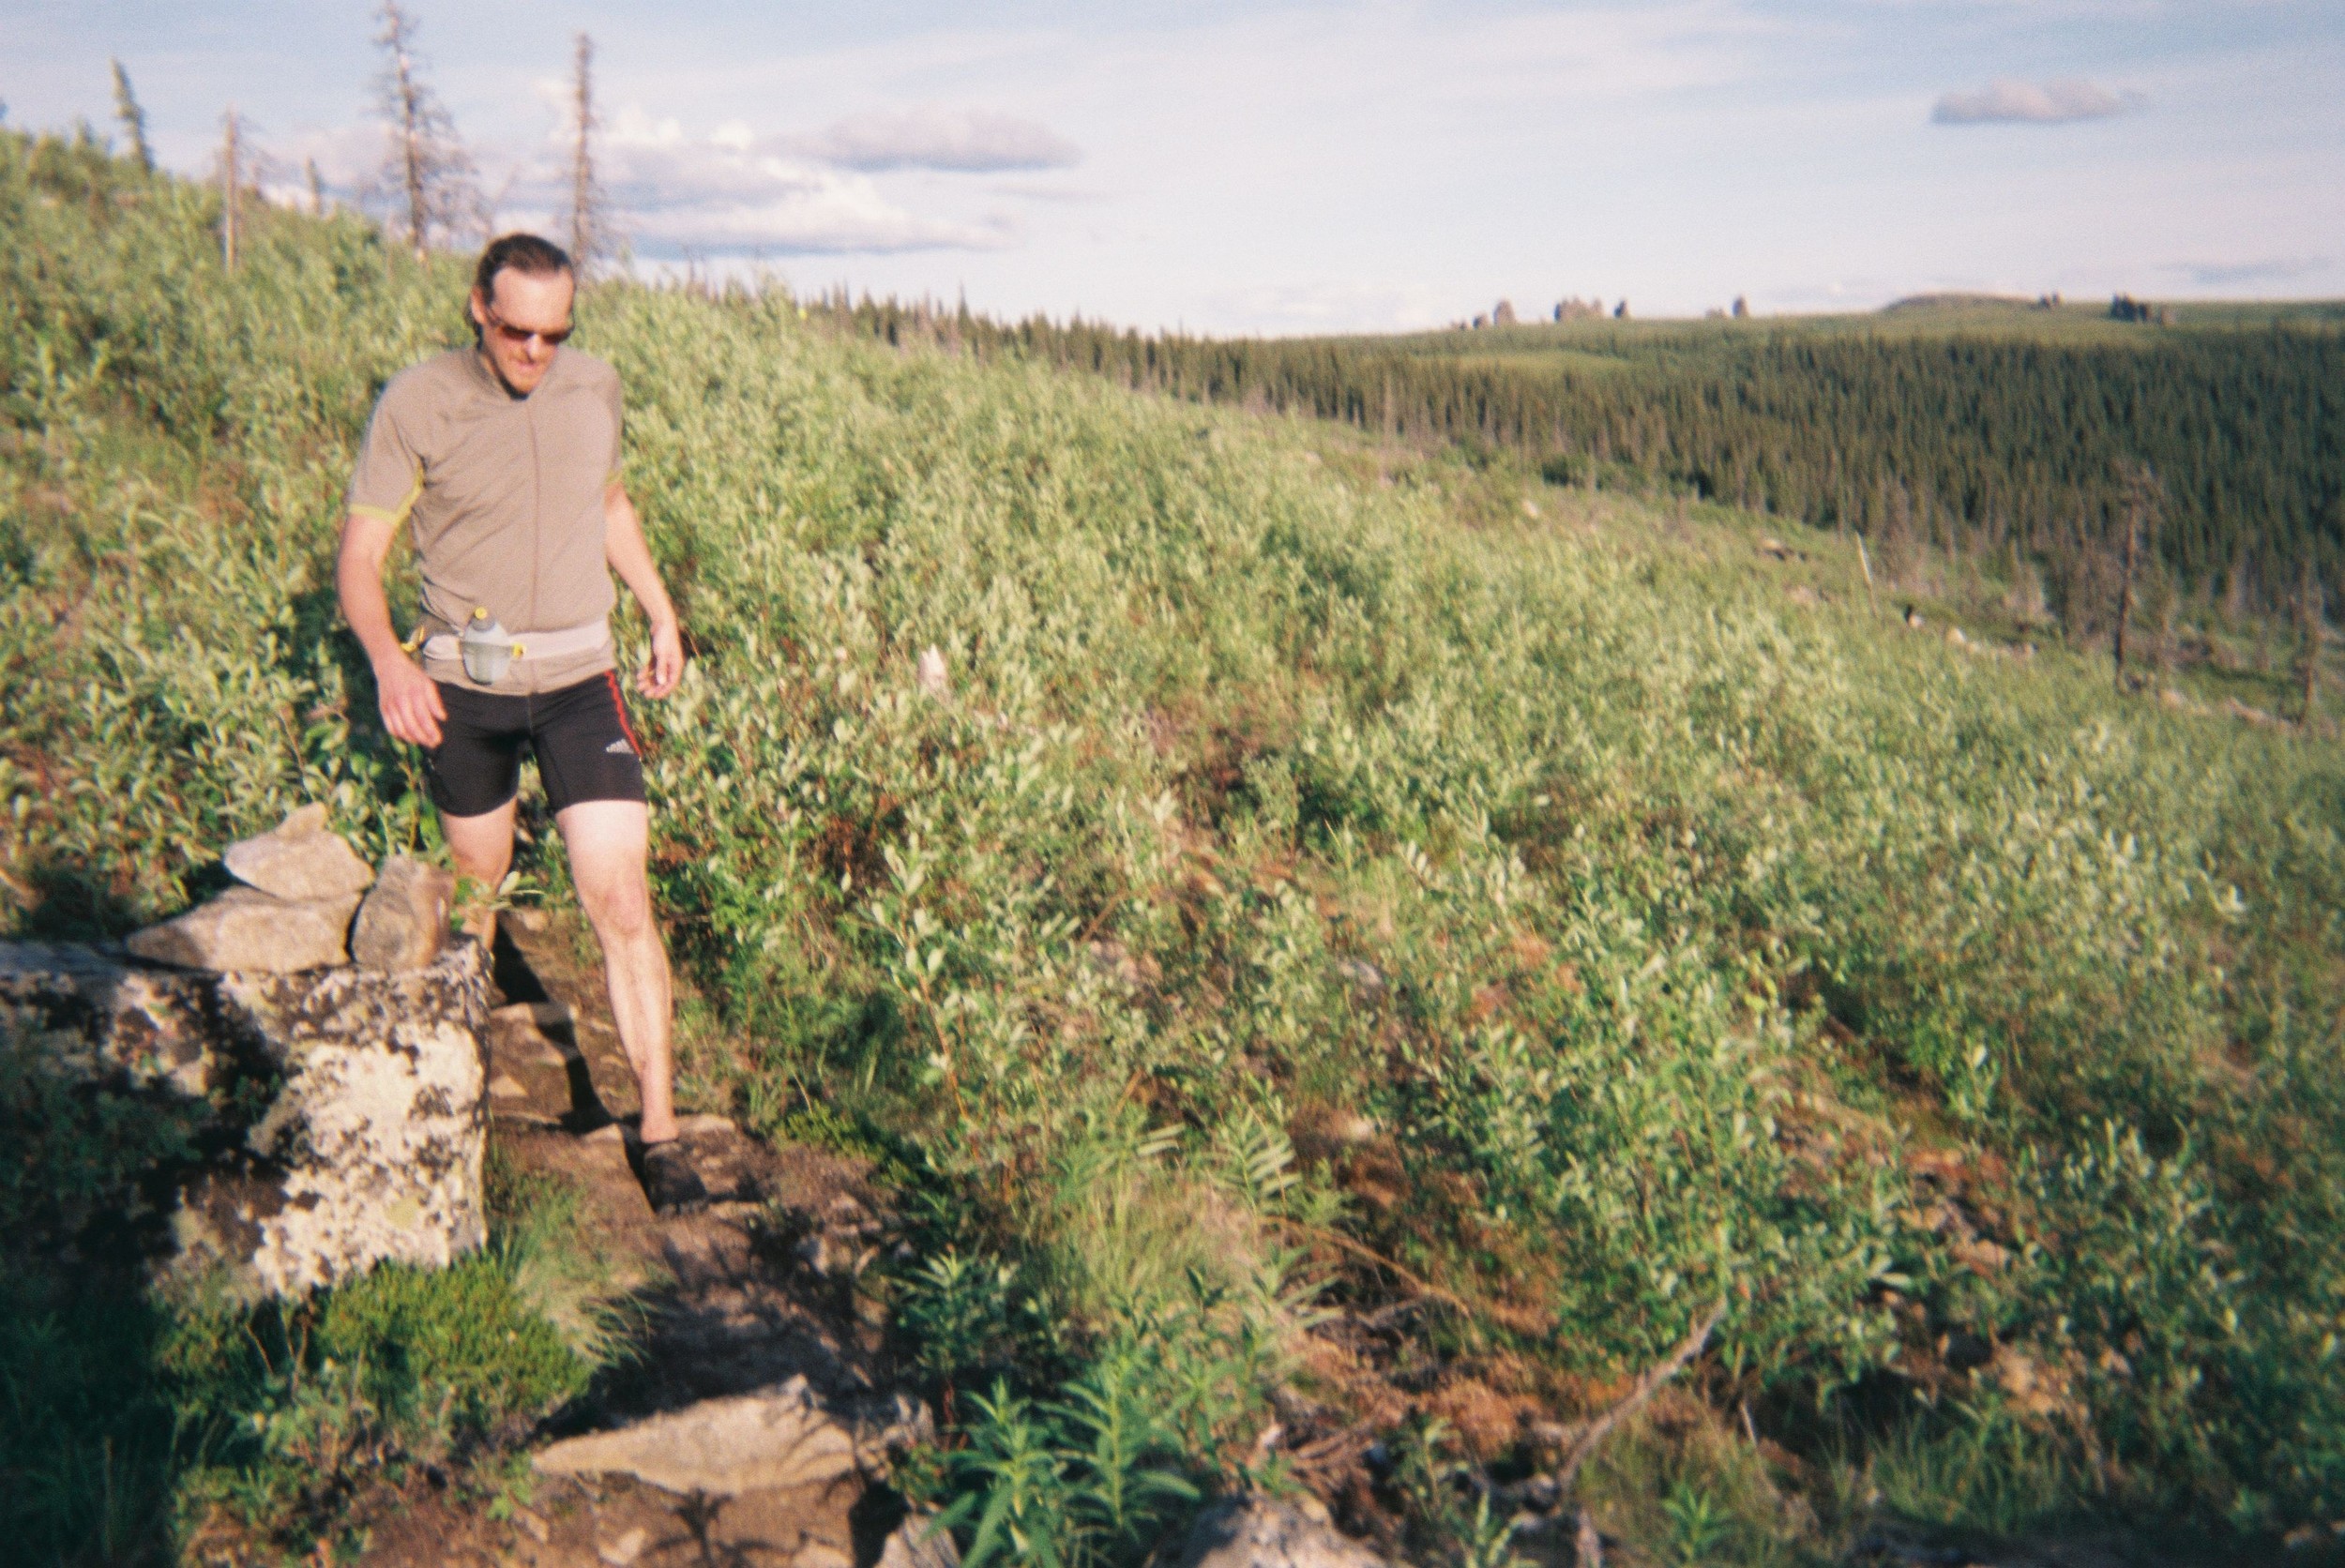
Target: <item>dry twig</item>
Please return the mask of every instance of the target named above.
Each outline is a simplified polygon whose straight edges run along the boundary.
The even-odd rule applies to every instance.
[[[1579,1471],[1596,1447],[1620,1423],[1644,1406],[1662,1386],[1698,1357],[1726,1313],[1726,1304],[1722,1301],[1702,1319],[1668,1358],[1643,1373],[1627,1395],[1583,1426],[1556,1474],[1560,1499],[1569,1499]]]

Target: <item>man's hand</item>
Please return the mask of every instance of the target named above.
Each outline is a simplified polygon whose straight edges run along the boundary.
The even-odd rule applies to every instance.
[[[654,623],[649,658],[633,679],[639,693],[653,699],[664,698],[675,689],[683,673],[685,658],[678,625],[673,618]]]
[[[436,684],[402,651],[375,667],[380,713],[386,729],[397,739],[429,748],[438,747],[442,738],[441,725],[447,716]]]

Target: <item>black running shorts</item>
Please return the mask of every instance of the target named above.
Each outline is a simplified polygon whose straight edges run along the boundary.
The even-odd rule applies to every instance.
[[[537,758],[551,809],[557,813],[574,803],[611,800],[643,803],[646,799],[639,744],[629,722],[615,674],[608,671],[555,691],[526,696],[477,692],[436,682],[446,715],[441,745],[426,751],[431,799],[443,814],[468,818],[492,812],[515,798],[524,746]]]

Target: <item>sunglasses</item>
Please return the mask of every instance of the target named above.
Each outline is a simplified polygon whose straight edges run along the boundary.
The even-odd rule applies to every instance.
[[[574,326],[567,325],[557,330],[548,331],[525,329],[505,322],[492,309],[484,307],[487,323],[503,339],[516,346],[523,345],[534,339],[541,340],[549,346],[560,346],[573,334]]]

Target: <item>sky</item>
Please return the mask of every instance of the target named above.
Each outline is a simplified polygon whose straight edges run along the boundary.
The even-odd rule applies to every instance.
[[[504,226],[550,225],[567,154],[567,90],[575,34],[594,39],[598,163],[640,268],[765,274],[797,288],[967,300],[976,309],[1222,334],[1397,330],[1445,324],[1510,301],[1528,317],[1568,296],[1628,302],[1635,315],[1695,315],[1743,295],[1757,313],[1851,310],[1939,291],[2174,298],[2345,296],[2345,0],[1608,0],[1604,3],[1288,3],[865,0],[854,6],[408,0],[426,73],[471,153]],[[124,63],[166,165],[206,172],[231,105],[288,189],[312,158],[338,200],[369,202],[385,158],[372,0],[0,0],[0,97],[12,128],[113,127],[110,58]]]

